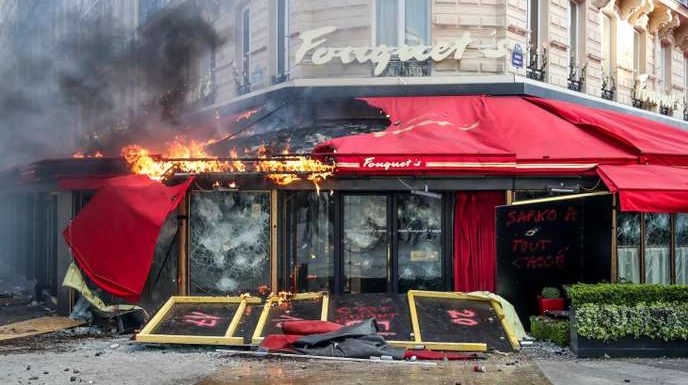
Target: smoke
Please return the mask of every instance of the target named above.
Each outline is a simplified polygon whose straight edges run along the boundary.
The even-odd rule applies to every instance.
[[[127,31],[121,21],[109,17],[89,18],[73,13],[56,16],[68,26],[67,32],[57,36],[37,20],[18,23],[14,33],[8,39],[6,59],[0,61],[0,169],[46,158],[70,156],[78,148],[89,154],[99,150],[107,155],[118,156],[121,146],[135,142],[144,143],[159,142],[172,137],[183,129],[179,119],[185,111],[190,75],[196,71],[199,57],[222,44],[222,40],[210,24],[203,19],[201,6],[192,3],[169,10],[162,11],[132,38],[132,31]]]

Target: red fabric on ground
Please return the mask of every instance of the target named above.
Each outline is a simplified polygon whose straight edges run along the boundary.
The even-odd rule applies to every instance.
[[[131,302],[137,302],[144,287],[151,265],[155,247],[161,227],[167,215],[177,207],[191,183],[191,179],[181,184],[169,187],[144,175],[132,175],[109,179],[64,231],[63,235],[78,265],[96,285],[109,293],[123,298]]]
[[[271,334],[264,337],[260,345],[260,346],[269,350],[270,351],[281,351],[296,352],[291,348],[291,344],[303,336],[301,335],[287,335]]]
[[[505,196],[503,191],[479,191],[477,192],[457,192],[454,227],[454,290],[465,292],[486,290],[491,292],[495,291],[496,247],[496,222],[495,207],[505,203]]]
[[[304,320],[300,321],[290,321],[282,323],[282,329],[284,334],[297,335],[304,335],[328,333],[341,329],[343,325],[326,321],[316,320]]]
[[[611,192],[618,192],[622,212],[623,211],[656,212],[688,212],[688,168],[651,165],[627,165],[623,166],[598,166],[598,173]]]

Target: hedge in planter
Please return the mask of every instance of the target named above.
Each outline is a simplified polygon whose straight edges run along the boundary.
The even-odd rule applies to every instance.
[[[659,302],[650,304],[640,303],[630,306],[611,304],[582,304],[576,308],[576,330],[579,336],[602,341],[614,341],[624,337],[632,337],[636,338],[647,337],[652,339],[668,341],[677,340],[688,340],[688,303],[668,302]]]
[[[571,301],[571,305],[575,307],[579,307],[584,304],[589,303],[624,305],[632,306],[641,303],[668,302],[688,302],[688,286],[683,285],[639,284],[575,284],[567,287],[566,292]]]
[[[548,340],[560,346],[564,347],[568,346],[570,337],[569,322],[568,320],[556,320],[541,316],[530,316],[530,331],[534,337],[540,340]]]

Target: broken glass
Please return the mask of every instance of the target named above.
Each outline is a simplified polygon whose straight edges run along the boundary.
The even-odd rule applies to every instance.
[[[397,197],[397,244],[399,280],[399,292],[405,292],[410,289],[433,290],[442,290],[442,280],[441,205],[441,199],[400,193]]]
[[[676,280],[676,284],[684,285],[688,284],[688,214],[676,214],[675,235],[675,258]]]
[[[388,262],[389,253],[388,244],[387,211],[387,197],[383,195],[344,195],[343,200],[343,214],[344,218],[343,235],[343,248],[345,292],[350,293],[381,292],[387,292]]]
[[[625,212],[619,214],[617,221],[617,263],[618,279],[635,283],[640,283],[640,214],[636,212]]]
[[[291,290],[297,292],[328,291],[334,287],[334,267],[333,216],[334,212],[332,195],[325,193],[318,194],[312,191],[289,193],[285,198],[287,209],[286,227],[287,241],[286,245],[291,277]]]
[[[668,284],[671,280],[670,249],[671,241],[671,215],[660,213],[644,213],[645,226],[644,251],[645,283],[661,283]]]
[[[195,295],[234,295],[246,292],[255,293],[261,285],[270,286],[271,271],[270,267],[270,195],[266,192],[201,192],[191,194],[190,217],[190,275],[191,293]]]

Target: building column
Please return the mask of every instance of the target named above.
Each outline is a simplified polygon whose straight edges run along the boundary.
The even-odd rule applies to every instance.
[[[57,264],[56,270],[57,286],[57,310],[60,315],[68,315],[71,311],[74,299],[73,289],[61,286],[65,276],[69,265],[73,260],[70,250],[62,234],[64,230],[70,223],[73,216],[73,196],[71,191],[60,191],[57,194]]]

